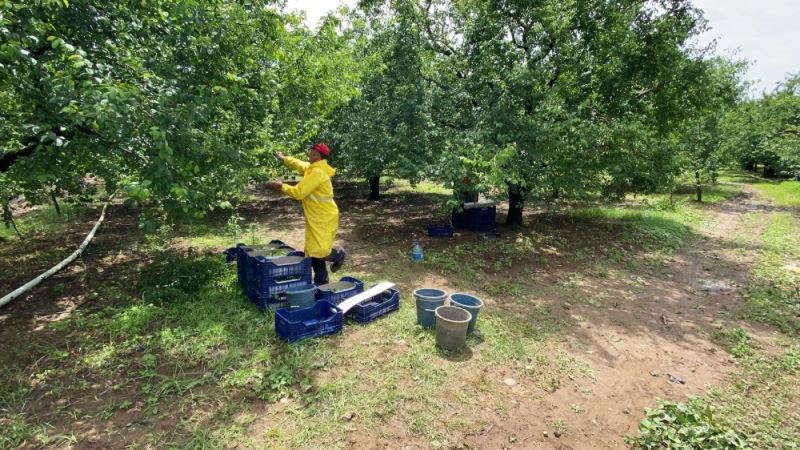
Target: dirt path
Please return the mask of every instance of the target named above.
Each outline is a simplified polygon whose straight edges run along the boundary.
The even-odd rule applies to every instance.
[[[565,350],[591,367],[593,381],[578,380],[548,395],[535,390],[527,391],[535,399],[518,401],[512,394],[507,405],[514,410],[508,422],[496,424],[496,435],[476,439],[472,444],[479,448],[489,448],[500,443],[504,436],[518,435],[524,429],[530,440],[507,439],[504,444],[512,448],[626,448],[622,436],[636,433],[644,408],[655,406],[655,398],[683,400],[689,395],[701,395],[711,387],[722,384],[737,364],[710,336],[713,331],[735,325],[741,326],[763,344],[771,341],[772,329],[755,328],[736,321],[735,314],[741,303],[739,288],[747,283],[750,266],[754,261],[759,239],[772,212],[772,205],[760,199],[748,186],[741,186],[746,191],[739,198],[709,208],[712,218],[682,250],[651,270],[632,275],[615,271],[605,279],[593,279],[579,287],[587,301],[561,304],[576,325],[563,333],[569,337]],[[554,439],[552,423],[560,421],[566,430],[560,439]],[[759,213],[754,221],[750,213]]]

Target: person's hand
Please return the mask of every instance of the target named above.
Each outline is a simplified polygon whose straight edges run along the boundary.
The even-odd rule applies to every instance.
[[[266,187],[271,190],[280,191],[283,183],[279,181],[270,181],[266,183]]]
[[[275,157],[280,160],[283,160],[285,157],[284,153],[280,151],[276,151],[278,152],[275,152]]]

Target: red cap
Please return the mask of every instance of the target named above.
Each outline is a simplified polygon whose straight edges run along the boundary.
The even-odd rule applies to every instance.
[[[311,148],[326,156],[330,156],[330,151],[327,145],[323,143],[315,143]]]

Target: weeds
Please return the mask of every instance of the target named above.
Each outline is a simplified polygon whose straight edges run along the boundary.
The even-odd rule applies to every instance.
[[[639,437],[629,437],[625,440],[633,447],[640,449],[745,449],[751,448],[742,436],[735,431],[722,425],[714,416],[714,410],[712,406],[698,398],[692,398],[686,403],[679,403],[659,400],[657,409],[648,409],[645,417],[639,425]]]
[[[711,337],[725,348],[734,356],[740,359],[753,355],[754,350],[754,346],[752,338],[744,330],[739,327],[736,327],[725,331],[719,330],[714,332]]]

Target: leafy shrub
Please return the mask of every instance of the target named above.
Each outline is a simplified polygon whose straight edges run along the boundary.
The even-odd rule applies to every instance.
[[[647,409],[646,417],[641,421],[639,429],[639,436],[635,438],[629,436],[625,439],[634,449],[673,449],[678,450],[701,449],[747,449],[751,448],[745,439],[734,431],[714,421],[712,406],[699,399],[691,398],[687,403],[660,401],[657,409]]]

